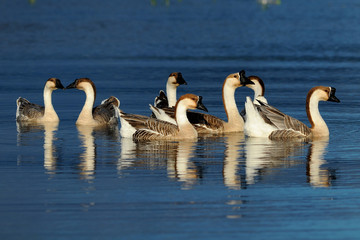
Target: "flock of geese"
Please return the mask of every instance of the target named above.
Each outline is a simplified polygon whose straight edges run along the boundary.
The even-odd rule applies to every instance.
[[[102,101],[100,105],[94,107],[96,96],[96,86],[89,78],[79,78],[65,88],[59,79],[51,78],[46,81],[43,94],[44,100],[44,106],[37,105],[20,96],[17,100],[16,120],[20,122],[43,123],[50,122],[59,122],[59,118],[52,104],[52,92],[57,89],[69,89],[74,88],[84,91],[86,95],[85,103],[76,121],[76,125],[98,126],[117,125],[120,119],[121,124],[120,133],[122,137],[137,140],[176,140],[197,138],[198,134],[207,133],[216,134],[232,132],[243,132],[250,137],[263,137],[275,140],[297,139],[299,138],[310,139],[329,136],[329,130],[319,111],[318,105],[319,101],[326,101],[341,102],[335,95],[336,88],[321,86],[314,87],[307,93],[306,104],[306,111],[311,127],[290,116],[283,113],[276,108],[270,105],[264,95],[265,91],[264,81],[256,76],[245,77],[245,70],[228,75],[225,80],[222,87],[222,97],[227,121],[206,113],[190,111],[196,109],[208,111],[202,102],[202,97],[192,94],[186,94],[177,99],[176,92],[179,85],[187,84],[180,72],[171,73],[168,78],[166,86],[166,94],[162,89],[155,99],[154,105],[149,105],[153,115],[147,116],[126,113],[120,110],[120,102],[116,97],[112,96]],[[255,91],[253,99],[246,97],[245,107],[243,111],[239,112],[235,99],[236,88],[245,86]]]

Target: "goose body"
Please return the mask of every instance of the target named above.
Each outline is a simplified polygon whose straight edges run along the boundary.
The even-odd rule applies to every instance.
[[[52,92],[57,89],[64,89],[64,88],[60,80],[55,78],[49,78],[46,82],[44,88],[43,94],[44,102],[44,106],[42,106],[29,102],[27,99],[20,97],[16,100],[17,105],[16,116],[16,120],[19,122],[39,122],[37,123],[46,122],[59,122],[59,118],[52,104]]]
[[[170,107],[174,107],[177,101],[177,96],[176,98],[177,92],[177,87],[181,85],[187,85],[187,84],[182,75],[181,72],[174,72],[169,75],[166,86],[166,93],[162,90],[160,90],[159,94],[160,95],[155,98],[154,102],[154,106],[160,108]]]
[[[241,70],[241,72],[228,75],[224,82],[222,90],[224,108],[227,115],[228,120],[227,122],[215,116],[208,114],[193,112],[188,112],[187,115],[189,120],[194,126],[199,133],[211,133],[234,132],[243,132],[244,122],[238,110],[235,99],[235,90],[239,87],[244,86],[248,84],[253,84],[249,79],[245,77],[245,72]],[[171,122],[175,125],[174,113],[174,109],[169,108],[161,109],[151,106],[149,107],[157,118],[162,120]]]
[[[175,117],[177,125],[164,121],[154,118],[138,115],[132,114],[128,114],[121,111],[120,114],[121,128],[120,132],[123,137],[131,137],[136,140],[161,140],[159,139],[169,140],[197,138],[198,134],[194,127],[192,126],[187,117],[186,113],[188,109],[199,109],[207,111],[206,107],[202,103],[202,97],[191,94],[186,94],[180,97],[175,106]]]
[[[86,96],[85,103],[80,113],[76,122],[77,125],[100,126],[98,125],[114,125],[118,124],[119,113],[119,109],[120,101],[116,97],[112,96],[107,99],[103,100],[101,104],[95,107],[93,107],[96,97],[96,88],[94,84],[90,79],[86,78],[79,78],[65,88],[67,89],[76,88],[85,92]]]
[[[311,138],[309,139],[329,136],[329,131],[327,126],[320,114],[318,106],[319,101],[326,101],[341,102],[335,95],[336,89],[332,87],[317,86],[313,88],[308,92],[306,100],[306,110],[309,121],[311,125],[311,129],[303,123],[296,119],[283,113],[279,110],[265,103],[258,101],[260,105],[256,105],[252,102],[250,97],[247,97],[245,105],[246,113],[245,130],[245,134],[251,137],[267,137],[271,139]]]

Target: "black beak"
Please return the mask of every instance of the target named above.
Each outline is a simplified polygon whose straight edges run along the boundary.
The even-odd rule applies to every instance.
[[[64,87],[59,79],[56,79],[55,82],[55,87],[58,89],[64,89]]]
[[[245,76],[245,71],[243,70],[242,69],[239,73],[240,77],[240,81],[242,86],[251,85],[255,84],[250,80],[250,79]]]
[[[330,92],[328,101],[336,102],[340,102],[340,101],[335,95],[336,89],[332,87],[331,86],[331,90]]]
[[[198,99],[197,107],[195,108],[208,112],[207,108],[203,105],[202,100],[202,96],[199,96],[199,101]]]
[[[184,79],[180,71],[177,76],[176,80],[179,85],[187,85],[187,83]]]
[[[77,80],[75,80],[75,81],[67,86],[66,89],[76,88],[76,84]]]

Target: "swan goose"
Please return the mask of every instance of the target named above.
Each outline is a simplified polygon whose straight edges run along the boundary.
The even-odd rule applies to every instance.
[[[244,123],[243,119],[240,114],[236,104],[235,97],[235,90],[239,87],[244,86],[248,84],[255,84],[245,77],[245,71],[243,70],[238,73],[235,73],[228,75],[223,84],[222,91],[223,102],[225,110],[228,120],[227,122],[213,115],[195,112],[188,112],[187,115],[190,121],[194,126],[199,133],[211,133],[234,132],[242,132],[244,127]],[[170,108],[160,109],[154,107],[150,105],[150,108],[158,119],[170,122],[176,124],[174,117],[174,109]]]
[[[35,122],[39,123],[46,122],[59,122],[59,118],[53,107],[52,102],[52,94],[53,90],[60,89],[64,89],[64,88],[60,80],[56,78],[50,78],[46,81],[43,92],[44,106],[42,106],[29,102],[27,99],[20,97],[16,100],[17,105],[16,116],[16,120],[19,122]]]
[[[187,85],[187,84],[182,75],[181,72],[174,72],[169,75],[166,86],[166,95],[163,90],[160,90],[159,94],[160,95],[155,98],[154,102],[154,106],[160,108],[170,107],[174,107],[177,101],[176,95],[177,87],[181,85]]]
[[[260,105],[256,105],[252,102],[250,97],[247,97],[245,105],[246,112],[245,129],[245,134],[251,137],[267,137],[271,139],[278,139],[305,138],[309,139],[318,138],[329,136],[329,130],[319,111],[318,105],[319,101],[324,101],[341,102],[335,95],[336,89],[332,87],[318,86],[313,88],[307,93],[306,104],[306,110],[309,121],[312,127],[310,128],[300,121],[285,114],[273,107],[265,103],[258,101]]]
[[[86,99],[83,107],[80,113],[76,122],[77,126],[78,125],[99,126],[108,124],[109,125],[114,125],[118,124],[119,113],[119,109],[120,101],[116,97],[112,96],[102,101],[101,104],[93,108],[94,103],[96,98],[96,88],[94,83],[88,78],[80,78],[71,83],[65,88],[68,89],[75,88],[84,91],[86,95]]]
[[[169,140],[184,139],[197,138],[198,134],[194,127],[189,121],[186,114],[188,109],[198,109],[202,110],[207,111],[206,107],[203,105],[201,96],[197,96],[193,94],[185,94],[179,98],[175,106],[175,117],[177,125],[164,121],[154,118],[143,116],[142,115],[128,114],[121,111],[120,112],[121,129],[120,132],[123,137],[131,137],[135,140],[162,140],[160,139]]]

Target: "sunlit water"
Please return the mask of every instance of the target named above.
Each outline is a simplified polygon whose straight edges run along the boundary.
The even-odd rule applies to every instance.
[[[259,239],[359,239],[360,202],[359,93],[360,5],[356,0],[299,2],[294,0],[270,1],[213,1],[209,0],[189,1],[48,1],[2,0],[0,4],[0,117],[0,148],[1,152],[0,169],[0,239],[227,239],[234,238]],[[211,114],[226,119],[221,98],[221,87],[226,75],[245,69],[248,75],[258,75],[265,81],[267,101],[284,112],[308,124],[305,111],[305,97],[309,89],[317,85],[334,86],[341,103],[320,102],[320,110],[329,127],[331,135],[329,140],[309,142],[275,142],[264,139],[245,138],[242,133],[217,136],[202,136],[193,141],[136,143],[129,139],[119,138],[119,127],[103,129],[76,126],[75,122],[85,98],[84,93],[76,90],[58,90],[53,93],[53,103],[61,120],[59,124],[49,124],[42,126],[25,126],[15,124],[16,99],[20,96],[42,105],[42,87],[49,77],[59,77],[65,86],[80,77],[90,77],[95,83],[98,89],[96,104],[113,94],[121,100],[121,109],[127,112],[149,115],[148,105],[165,85],[168,74],[180,70],[189,85],[179,87],[178,94],[193,93],[203,96],[203,101]],[[245,97],[253,93],[248,89],[240,88],[235,92],[239,108],[243,108]]]

